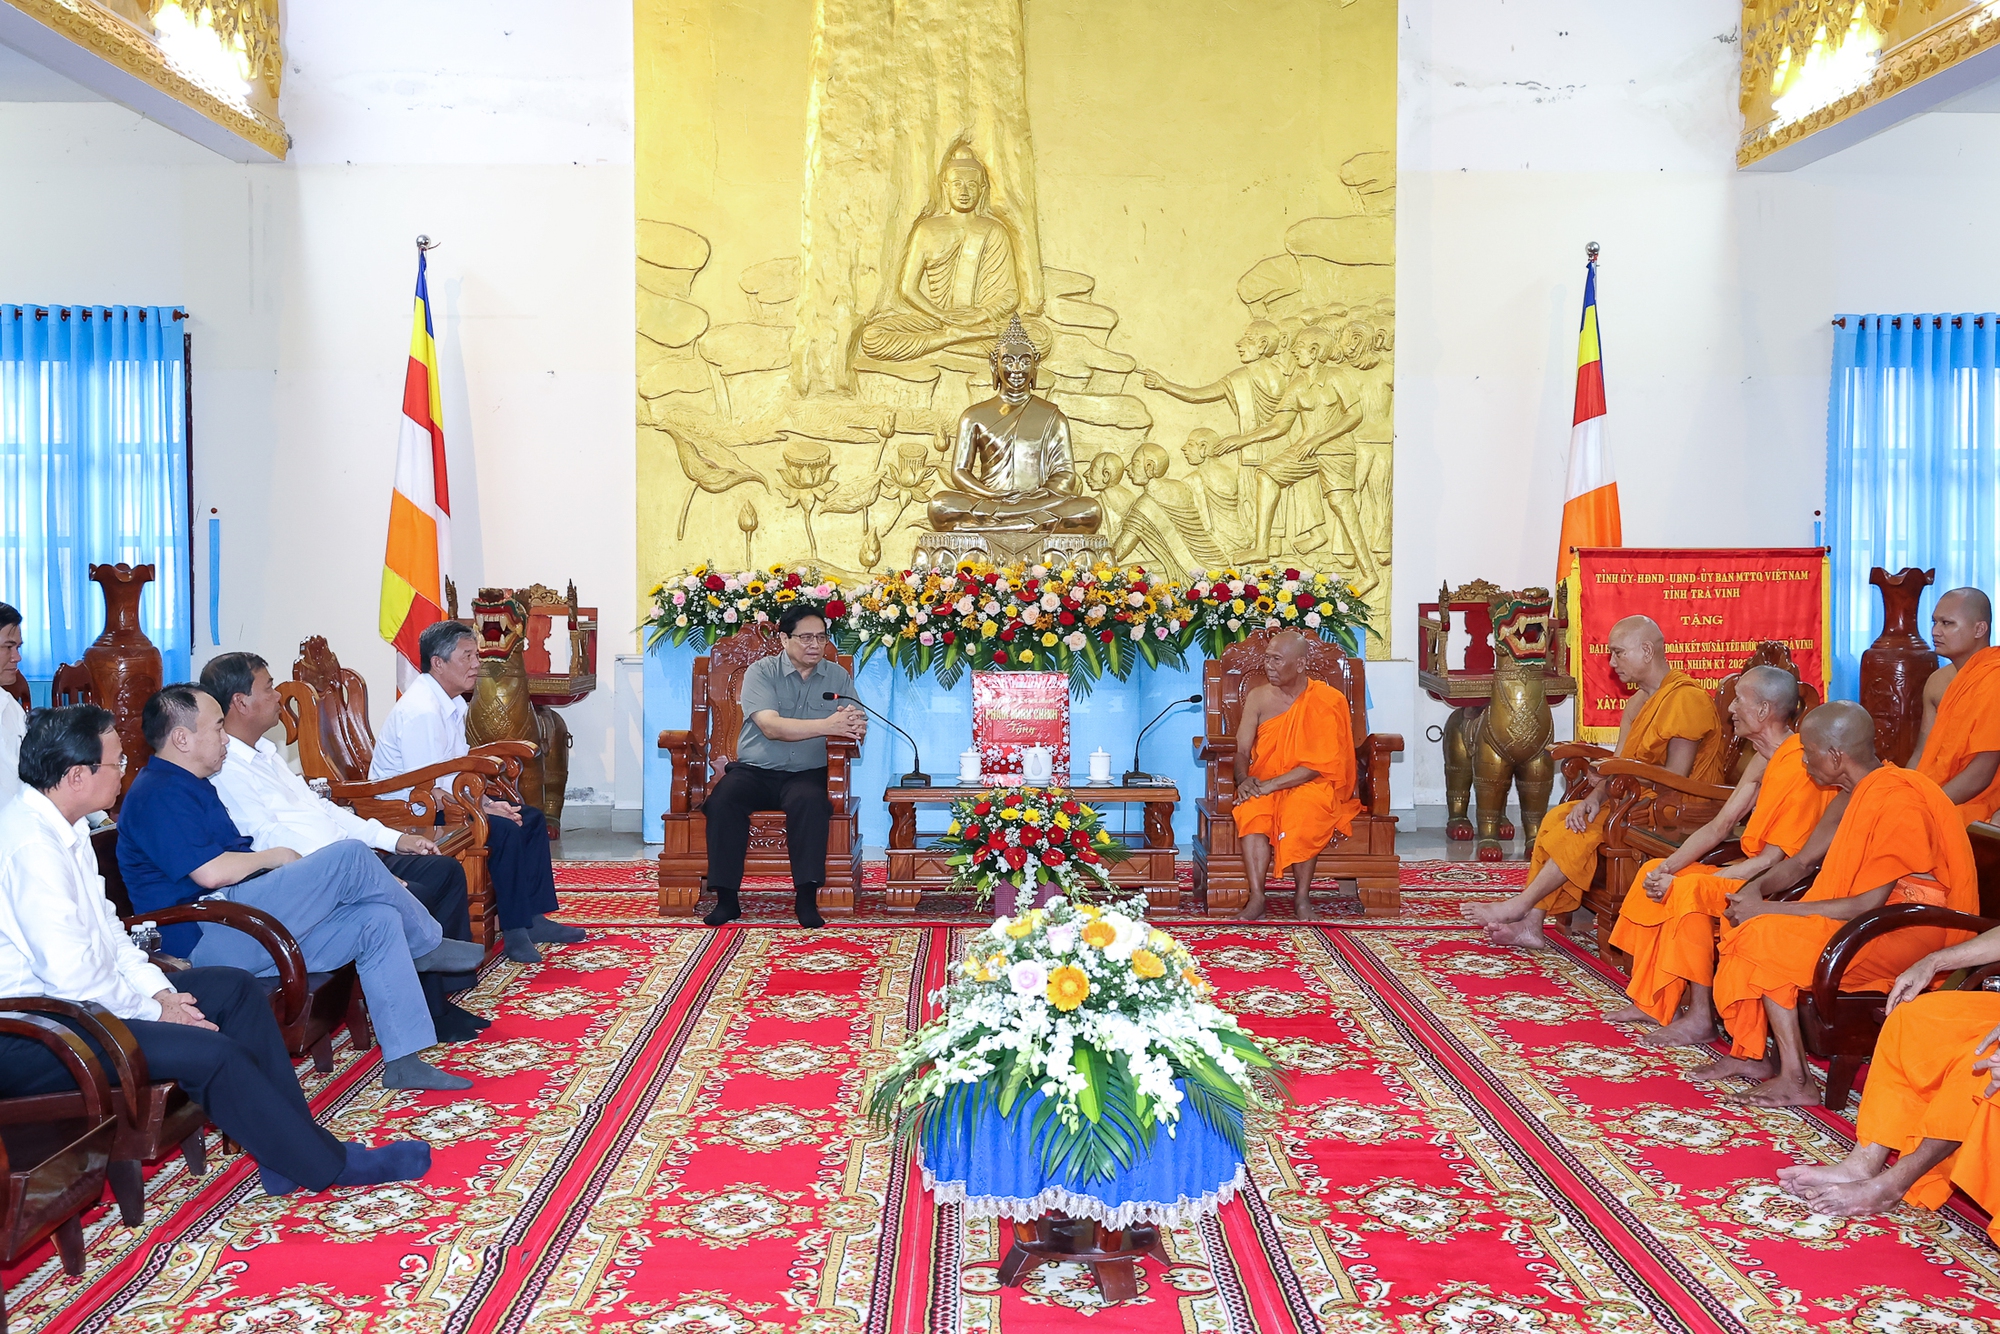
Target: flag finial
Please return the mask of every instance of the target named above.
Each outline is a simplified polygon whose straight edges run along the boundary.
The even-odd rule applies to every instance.
[[[442,243],[432,241],[427,235],[420,234],[415,239],[415,243],[420,252],[426,252],[431,249],[436,248]]]
[[[1597,242],[1591,241],[1586,244],[1586,258],[1588,263],[1597,263],[1600,252],[1600,247]]]

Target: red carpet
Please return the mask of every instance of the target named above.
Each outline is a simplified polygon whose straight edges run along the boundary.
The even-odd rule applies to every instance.
[[[1268,1334],[1442,1330],[2000,1331],[2000,1258],[1970,1210],[1843,1223],[1808,1215],[1771,1186],[1777,1165],[1845,1153],[1850,1124],[1821,1114],[1731,1108],[1680,1077],[1693,1053],[1650,1053],[1599,1019],[1616,995],[1597,965],[1566,949],[1531,957],[1484,946],[1467,929],[1406,923],[1180,927],[1230,1004],[1294,1064],[1300,1104],[1253,1139],[1254,1190],[1208,1224],[1171,1233],[1172,1268],[1144,1261],[1140,1301],[1106,1310],[1075,1266],[1044,1266],[1024,1289],[997,1290],[998,1231],[932,1206],[892,1144],[857,1113],[864,1082],[913,1021],[969,926],[706,931],[661,929],[630,880],[586,891],[598,916],[624,918],[537,968],[495,964],[469,1002],[498,1020],[483,1042],[441,1049],[441,1063],[480,1080],[476,1100],[384,1092],[347,1050],[314,1095],[340,1134],[421,1136],[436,1145],[437,1168],[423,1184],[278,1200],[261,1196],[239,1158],[204,1181],[172,1161],[149,1187],[149,1227],[125,1230],[108,1209],[92,1217],[86,1275],[65,1280],[50,1254],[6,1272],[10,1327],[17,1331],[541,1332],[635,1334],[865,1334],[1173,1330]],[[1446,885],[1411,895],[1450,906]]]

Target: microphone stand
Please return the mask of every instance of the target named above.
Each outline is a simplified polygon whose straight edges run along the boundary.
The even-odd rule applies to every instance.
[[[1143,728],[1135,741],[1133,767],[1122,775],[1121,785],[1126,787],[1158,785],[1158,779],[1153,775],[1138,769],[1140,747],[1147,733],[1173,709],[1188,704],[1200,704],[1203,698],[1199,693],[1188,697],[1171,701]]]
[[[872,717],[878,718],[912,745],[913,755],[913,770],[903,775],[899,781],[902,787],[927,788],[933,785],[929,775],[921,770],[920,751],[913,737],[893,721],[873,710],[862,701],[852,696],[832,691],[823,691],[823,700],[845,700],[856,705]]]

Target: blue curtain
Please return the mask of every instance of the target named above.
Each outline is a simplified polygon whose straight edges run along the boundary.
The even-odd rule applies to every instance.
[[[1920,609],[1919,632],[1928,634],[1928,613],[1939,592],[1967,584],[2000,596],[2000,439],[1996,439],[1996,344],[2000,342],[2000,320],[1992,313],[1943,314],[1847,315],[1837,318],[1828,422],[1826,544],[1830,546],[1835,697],[1857,698],[1859,657],[1881,630],[1881,599],[1867,581],[1871,566],[1935,568],[1937,576]]]
[[[77,661],[104,626],[103,597],[88,577],[89,565],[103,563],[153,564],[156,576],[140,598],[142,628],[163,654],[166,681],[186,680],[190,671],[192,624],[183,312],[173,308],[0,306],[0,598],[23,612],[24,670],[39,703],[58,664]]]

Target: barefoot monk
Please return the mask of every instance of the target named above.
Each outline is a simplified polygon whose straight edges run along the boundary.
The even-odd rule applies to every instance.
[[[1849,1217],[1888,1212],[1899,1199],[1933,1211],[1943,1205],[1957,1185],[1991,1215],[2000,1215],[2000,1079],[2000,995],[1981,990],[1955,990],[1923,994],[1936,976],[2000,961],[2000,928],[1920,959],[1896,979],[1888,997],[1888,1016],[1876,1043],[1857,1122],[1855,1149],[1838,1165],[1789,1167],[1778,1174],[1782,1188],[1824,1216]],[[2000,1223],[1993,1223],[1988,1234],[2000,1242]]]
[[[1616,752],[1619,758],[1657,766],[1707,784],[1721,781],[1725,759],[1723,741],[1712,699],[1699,683],[1667,662],[1663,634],[1651,618],[1632,615],[1615,624],[1608,639],[1612,670],[1634,693],[1626,703]],[[1497,943],[1542,947],[1544,915],[1566,916],[1578,908],[1594,876],[1608,818],[1604,805],[1608,783],[1594,774],[1581,797],[1550,809],[1537,834],[1526,889],[1504,903],[1466,905],[1464,912],[1487,926],[1487,937]]]
[[[1732,1038],[1732,1054],[1690,1073],[1699,1080],[1744,1076],[1763,1081],[1739,1099],[1761,1105],[1805,1106],[1818,1100],[1805,1068],[1796,1009],[1799,991],[1810,987],[1826,943],[1849,921],[1892,901],[1926,902],[1973,914],[1978,908],[1977,873],[1964,823],[1938,784],[1920,774],[1880,762],[1874,751],[1874,719],[1857,704],[1843,701],[1825,704],[1808,715],[1800,730],[1806,766],[1815,782],[1849,794],[1820,872],[1801,900],[1766,903],[1754,882],[1730,897],[1725,916],[1739,928],[1721,941],[1713,997]],[[1915,960],[1964,938],[1965,933],[1913,926],[1879,939],[1860,950],[1840,983],[1846,991],[1885,990]]]
[[[2000,806],[2000,649],[1990,645],[1991,602],[1981,590],[1967,587],[1948,591],[1938,599],[1932,618],[1933,646],[1950,662],[1931,676],[1925,686],[1923,722],[1909,766],[1936,781],[1959,809],[1965,823],[1989,819]]]
[[[1297,631],[1274,635],[1265,659],[1268,683],[1249,692],[1238,728],[1233,813],[1251,891],[1240,918],[1254,921],[1265,914],[1265,881],[1274,864],[1281,875],[1289,868],[1294,882],[1296,912],[1299,919],[1312,919],[1309,895],[1318,855],[1334,838],[1347,836],[1361,807],[1355,795],[1356,761],[1348,700],[1338,689],[1304,674],[1309,642]]]
[[[1715,819],[1689,836],[1671,857],[1647,862],[1634,880],[1609,940],[1633,957],[1628,1008],[1608,1016],[1615,1023],[1657,1023],[1666,1027],[1641,1039],[1648,1046],[1701,1044],[1713,1039],[1715,1018],[1710,996],[1715,967],[1717,922],[1723,917],[1727,895],[1784,858],[1800,853],[1837,792],[1812,782],[1792,723],[1800,697],[1798,679],[1780,668],[1759,665],[1740,675],[1729,708],[1737,736],[1750,741],[1756,753]],[[1703,860],[1748,816],[1739,842],[1743,857],[1725,865],[1706,865]],[[1675,1019],[1683,998],[1689,1002],[1685,1016]]]

